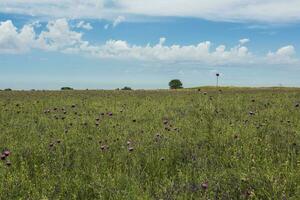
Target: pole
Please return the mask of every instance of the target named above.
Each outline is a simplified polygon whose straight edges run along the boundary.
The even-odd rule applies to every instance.
[[[216,87],[218,87],[218,84],[219,80],[218,82],[219,76],[221,74],[217,73],[216,72],[217,84],[216,82]]]

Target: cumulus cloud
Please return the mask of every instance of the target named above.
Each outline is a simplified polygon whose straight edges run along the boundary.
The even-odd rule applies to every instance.
[[[279,49],[275,52],[269,52],[267,56],[267,58],[270,63],[277,64],[294,64],[299,62],[299,60],[295,57],[296,53],[295,47],[292,45],[287,45],[289,46],[285,46]]]
[[[161,39],[160,37],[159,44],[161,46],[166,42],[166,38],[165,37],[162,37]]]
[[[72,18],[98,18],[114,20],[117,16],[149,16],[158,17],[162,16],[189,17],[193,17],[211,20],[222,21],[254,21],[280,23],[300,21],[300,1],[298,0],[269,0],[263,0],[259,1],[255,0],[207,0],[150,0],[78,0],[74,1],[68,0],[10,0],[8,1],[0,1],[0,12],[23,14],[38,16],[48,16],[57,18],[61,17]]]
[[[67,20],[63,18],[51,21],[47,24],[46,29],[37,34],[34,29],[34,25],[26,25],[19,30],[15,27],[11,21],[0,22],[0,53],[4,54],[11,53],[25,53],[33,49],[40,49],[46,51],[56,51],[71,54],[77,54],[91,56],[101,59],[117,59],[138,60],[148,62],[177,62],[186,63],[193,62],[211,66],[224,65],[234,65],[238,64],[242,65],[265,64],[292,64],[299,63],[294,46],[291,45],[280,48],[274,52],[270,52],[264,56],[255,55],[250,52],[246,44],[250,39],[241,39],[235,47],[227,47],[221,44],[215,47],[210,41],[206,41],[191,45],[176,45],[178,44],[168,45],[165,44],[167,39],[163,37],[154,45],[134,45],[122,40],[109,40],[101,45],[94,45],[83,39],[83,33],[73,31]]]
[[[47,30],[41,32],[36,41],[39,46],[37,47],[46,50],[59,51],[64,50],[69,48],[80,47],[83,43],[87,43],[86,42],[82,40],[82,33],[77,32],[71,30],[67,20],[65,19],[59,19],[54,21],[50,21],[47,26]]]
[[[83,21],[81,21],[76,24],[76,28],[81,28],[87,30],[92,30],[93,28],[90,23],[87,23]]]
[[[294,46],[290,45],[288,46],[286,46],[279,49],[276,53],[278,55],[286,57],[286,56],[289,57],[295,55],[296,51],[295,53],[295,49]]]
[[[0,22],[0,53],[23,53],[29,51],[32,47],[36,46],[34,45],[35,37],[35,33],[33,27],[30,25],[26,25],[19,31],[17,31],[17,28],[13,25],[12,21],[9,20],[4,22]]]

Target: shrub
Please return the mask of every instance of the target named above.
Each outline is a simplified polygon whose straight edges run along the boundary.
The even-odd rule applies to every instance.
[[[12,91],[12,89],[11,88],[8,88],[4,89],[4,91]]]

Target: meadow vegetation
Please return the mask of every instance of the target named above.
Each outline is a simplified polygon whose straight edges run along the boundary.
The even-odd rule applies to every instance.
[[[300,198],[300,89],[267,88],[263,89],[227,88],[216,89],[207,87],[181,90],[136,91],[8,91],[0,91],[0,150],[2,150],[0,166],[0,199],[131,199],[287,199],[296,200]]]

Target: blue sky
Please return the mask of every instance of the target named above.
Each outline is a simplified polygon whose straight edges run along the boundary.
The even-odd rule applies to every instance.
[[[169,79],[180,78],[186,87],[191,87],[203,85],[215,85],[215,72],[221,73],[220,81],[221,85],[249,86],[300,86],[300,55],[297,51],[300,47],[300,2],[292,0],[288,6],[283,0],[249,1],[243,1],[231,0],[226,3],[217,0],[207,1],[189,0],[186,6],[183,0],[165,1],[165,3],[155,0],[149,6],[149,1],[143,0],[138,1],[120,0],[111,1],[105,0],[69,1],[65,0],[59,1],[13,0],[9,2],[0,0],[0,88],[27,89],[58,89],[63,86],[69,86],[80,89],[90,88],[97,89],[112,89],[125,86],[130,86],[134,88],[167,88]]]

